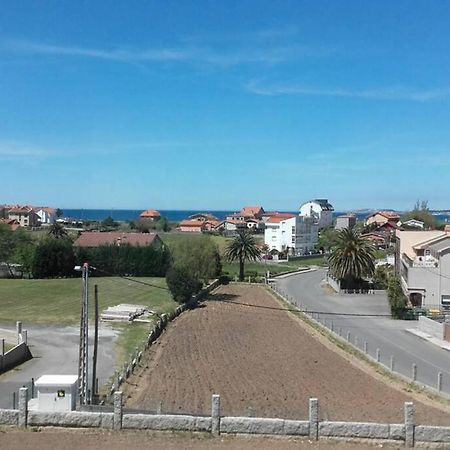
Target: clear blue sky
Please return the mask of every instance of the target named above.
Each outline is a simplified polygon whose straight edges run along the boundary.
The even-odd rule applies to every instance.
[[[89,208],[235,209],[245,204],[260,204],[269,209],[293,210],[310,198],[327,197],[337,209],[372,207],[409,208],[418,199],[428,199],[431,208],[450,208],[450,2],[441,0],[351,1],[242,1],[88,1],[14,0],[2,2],[0,20],[0,201]]]

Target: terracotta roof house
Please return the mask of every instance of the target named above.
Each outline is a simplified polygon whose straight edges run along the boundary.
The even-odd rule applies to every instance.
[[[12,219],[0,219],[0,224],[6,225],[13,231],[15,231],[20,226],[18,222],[16,220]]]
[[[153,209],[149,209],[144,211],[140,214],[140,219],[148,220],[152,221],[156,221],[160,219],[161,217],[161,215],[159,211]]]
[[[215,221],[219,222],[217,217],[209,213],[197,213],[188,217],[188,220],[208,221]]]
[[[180,222],[178,227],[181,232],[200,233],[204,230],[206,229],[206,222],[201,220],[184,220]]]
[[[102,245],[115,245],[119,246],[121,245],[142,246],[160,246],[164,244],[156,233],[134,233],[112,232],[83,232],[74,243],[74,247],[98,247]]]
[[[265,213],[262,215],[262,220],[266,223],[269,219],[274,218],[288,219],[293,217],[295,215],[291,213],[278,212],[276,211],[271,211],[267,212],[263,212]]]
[[[33,227],[38,225],[39,221],[39,217],[33,209],[32,207],[28,206],[16,206],[8,209],[8,219],[12,220],[16,220],[20,226],[25,227]]]
[[[264,214],[264,210],[262,206],[245,206],[241,209],[240,214],[245,217],[249,217],[254,218],[261,219],[263,214]]]
[[[379,226],[389,222],[397,223],[400,219],[400,215],[397,213],[393,211],[379,211],[369,215],[366,219],[366,225],[370,225],[374,223]]]

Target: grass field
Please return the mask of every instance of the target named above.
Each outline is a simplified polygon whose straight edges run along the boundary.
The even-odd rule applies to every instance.
[[[0,320],[9,321],[21,320],[29,322],[53,324],[78,324],[80,315],[81,291],[81,278],[65,279],[31,280],[22,279],[18,280],[4,279],[0,280]],[[119,277],[90,278],[90,307],[93,307],[94,284],[98,284],[100,312],[108,307],[122,303],[132,303],[148,305],[158,312],[164,312],[173,309],[175,305],[168,290],[137,284]],[[141,280],[165,288],[165,278],[138,278]],[[93,309],[88,312],[93,318]]]

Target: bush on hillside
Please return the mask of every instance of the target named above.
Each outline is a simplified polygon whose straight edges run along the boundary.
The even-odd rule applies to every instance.
[[[407,298],[403,292],[401,287],[400,280],[397,276],[390,276],[388,283],[388,290],[387,288],[389,302],[392,316],[395,319],[399,319],[403,318],[406,310],[407,304]]]
[[[202,287],[202,283],[192,275],[190,271],[183,267],[172,267],[167,272],[166,279],[167,285],[175,301],[179,303],[185,303],[189,301],[193,295],[198,293]]]
[[[35,249],[31,261],[31,271],[33,278],[40,278],[63,277],[74,276],[75,259],[71,240],[65,239],[47,238],[41,241]]]

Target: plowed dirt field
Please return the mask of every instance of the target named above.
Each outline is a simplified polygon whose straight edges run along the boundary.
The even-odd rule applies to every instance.
[[[313,329],[288,312],[278,309],[283,306],[263,287],[244,285],[220,286],[202,306],[177,318],[143,359],[143,368],[130,378],[125,388],[126,407],[131,408],[210,415],[211,393],[221,394],[222,415],[254,415],[258,417],[273,417],[303,419],[308,418],[308,399],[316,396],[319,400],[321,418],[329,420],[368,421],[399,423],[403,422],[403,402],[415,401],[416,423],[439,425],[450,425],[450,409],[398,387],[399,383],[387,383],[356,359],[337,350]]]

